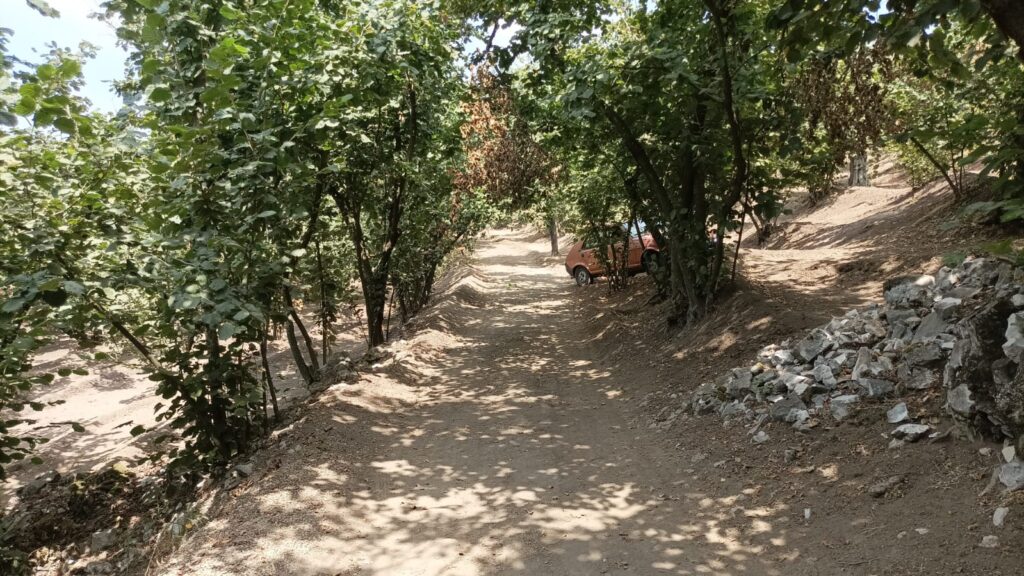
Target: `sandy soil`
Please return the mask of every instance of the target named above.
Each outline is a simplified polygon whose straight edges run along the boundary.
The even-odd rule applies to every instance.
[[[154,408],[160,399],[155,392],[155,385],[138,366],[131,351],[119,352],[106,347],[82,351],[70,339],[61,339],[46,347],[36,358],[36,370],[54,372],[62,368],[87,370],[87,374],[58,377],[51,385],[34,390],[31,400],[44,403],[64,401],[28,416],[36,420],[31,426],[33,434],[49,439],[34,452],[44,461],[39,466],[24,462],[9,466],[10,478],[0,485],[0,511],[17,505],[16,490],[51,469],[62,473],[96,471],[117,461],[132,462],[153,452],[152,440],[167,432],[166,426],[156,425]],[[307,398],[310,393],[296,371],[284,334],[270,344],[270,360],[281,405],[285,409]],[[365,351],[361,323],[349,313],[338,322],[335,350],[352,355]],[[320,336],[313,318],[305,320],[318,351]],[[115,353],[111,360],[95,361],[91,355],[100,350]],[[137,437],[131,436],[130,429],[141,424],[150,431]],[[78,422],[85,428],[84,432],[74,432],[68,422]]]

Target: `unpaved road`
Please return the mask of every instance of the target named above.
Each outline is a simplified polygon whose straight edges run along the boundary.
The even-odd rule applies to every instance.
[[[700,383],[750,359],[759,345],[800,332],[870,295],[873,290],[838,290],[854,272],[831,277],[807,254],[775,266],[779,251],[751,251],[749,266],[759,285],[726,301],[715,320],[693,330],[667,335],[654,307],[641,307],[643,293],[606,297],[602,286],[577,290],[557,259],[545,258],[546,241],[507,231],[490,235],[412,326],[408,338],[390,347],[394,355],[350,385],[333,386],[256,458],[254,475],[218,501],[207,522],[198,521],[176,553],[147,572],[166,575],[473,576],[555,576],[612,574],[704,576],[961,575],[1011,576],[1019,573],[1024,531],[1019,504],[996,494],[980,498],[999,447],[947,442],[887,450],[886,403],[867,405],[852,422],[825,423],[813,434],[799,434],[783,424],[766,424],[770,442],[754,444],[742,422],[724,426],[719,418],[680,416],[685,396]],[[998,550],[977,546],[990,527],[993,507],[1009,504],[1013,521],[999,533]],[[928,395],[910,400],[922,417],[940,423],[941,400]],[[906,481],[882,499],[867,496],[866,487],[898,473]],[[777,281],[761,272],[781,269],[789,272]]]
[[[280,443],[262,454],[253,481],[239,489],[218,516],[183,544],[176,557],[155,572],[171,574],[475,575],[712,574],[783,574],[785,569],[770,567],[776,556],[757,556],[769,546],[781,551],[786,532],[759,519],[756,510],[744,522],[745,543],[720,525],[743,495],[713,500],[681,472],[680,453],[656,432],[638,428],[628,420],[635,387],[645,377],[643,357],[630,365],[611,365],[592,342],[576,300],[581,297],[560,265],[542,257],[543,245],[508,232],[481,243],[473,267],[477,272],[440,294],[441,303],[419,321],[424,327],[399,352],[400,364],[366,377],[358,385],[335,388]]]

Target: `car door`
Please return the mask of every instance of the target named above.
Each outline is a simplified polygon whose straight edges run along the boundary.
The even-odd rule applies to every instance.
[[[585,239],[580,250],[580,258],[582,263],[589,270],[592,275],[597,275],[605,273],[596,254],[596,250],[598,246],[594,240],[590,239]]]

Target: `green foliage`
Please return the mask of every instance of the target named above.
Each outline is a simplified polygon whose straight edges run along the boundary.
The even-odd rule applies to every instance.
[[[50,384],[59,374],[31,370],[33,355],[58,332],[80,337],[88,331],[93,314],[81,298],[90,289],[70,271],[67,262],[86,263],[114,256],[108,246],[98,246],[96,237],[101,230],[119,226],[123,221],[103,198],[102,192],[111,192],[111,203],[116,202],[116,190],[98,189],[88,193],[68,183],[102,178],[103,171],[118,162],[117,152],[106,146],[99,134],[106,129],[100,119],[84,116],[85,104],[72,93],[81,80],[80,56],[54,49],[42,64],[12,73],[10,68],[0,68],[0,102],[34,129],[22,129],[17,122],[0,133],[0,229],[6,232],[0,239],[0,371],[0,479],[4,479],[4,465],[29,457],[34,446],[46,440],[21,430],[33,421],[29,413],[45,408],[42,403],[25,400],[34,387]],[[64,135],[57,136],[51,129],[58,128]]]
[[[724,236],[738,227],[746,206],[763,223],[778,214],[781,188],[796,172],[781,173],[774,164],[800,151],[794,100],[786,85],[786,65],[772,49],[774,38],[766,33],[767,7],[762,3],[694,2],[632,7],[599,3],[557,2],[535,8],[524,3],[505,8],[519,17],[522,28],[512,43],[512,49],[529,49],[535,68],[524,68],[519,97],[540,102],[535,108],[544,144],[560,153],[569,193],[578,204],[579,219],[584,222],[635,211],[664,243],[671,256],[671,293],[679,313],[695,320],[707,312],[716,292],[724,261]]]
[[[1020,16],[1021,6],[1012,2],[926,0],[919,2],[889,2],[887,13],[879,14],[880,3],[833,2],[823,3],[789,2],[776,7],[768,22],[781,32],[781,45],[789,62],[798,63],[810,57],[845,57],[868,45],[881,47],[896,59],[897,72],[890,101],[896,112],[889,126],[896,149],[907,165],[921,174],[921,165],[931,163],[935,175],[942,175],[958,196],[965,196],[965,173],[974,164],[982,165],[981,177],[995,176],[991,184],[1004,198],[992,206],[1005,221],[1020,218],[1017,207],[1024,192],[1024,70],[1020,59],[1024,54],[1024,32],[1008,24]]]
[[[372,344],[378,343],[389,282],[410,314],[426,301],[434,274],[448,252],[478,231],[491,212],[477,192],[456,190],[452,180],[464,158],[460,137],[464,83],[456,63],[461,22],[446,17],[439,5],[408,1],[327,3],[312,0],[236,2],[110,0],[104,7],[131,53],[131,73],[121,89],[142,97],[142,105],[124,109],[114,120],[91,114],[78,96],[82,55],[55,49],[42,64],[13,71],[13,59],[0,59],[0,195],[4,236],[0,238],[0,376],[0,409],[21,410],[26,392],[54,378],[31,370],[33,352],[61,332],[86,343],[111,336],[129,343],[163,399],[157,416],[182,440],[167,449],[176,471],[208,470],[247,450],[266,426],[265,394],[274,395],[269,370],[260,377],[262,347],[273,324],[296,324],[306,339],[296,305],[313,303],[324,333],[330,334],[339,306],[352,298],[354,279],[361,282]],[[26,456],[38,439],[11,431],[25,420],[9,417],[0,427],[0,464]],[[306,353],[315,372],[317,354],[309,345]]]

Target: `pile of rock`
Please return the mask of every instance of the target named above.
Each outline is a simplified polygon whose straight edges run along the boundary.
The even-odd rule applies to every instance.
[[[812,331],[800,341],[764,347],[753,366],[733,369],[717,382],[707,383],[694,393],[689,408],[697,414],[717,413],[726,418],[769,419],[789,423],[799,430],[814,428],[822,418],[841,420],[849,417],[861,403],[944,385],[949,412],[973,431],[991,438],[1018,440],[1017,454],[1024,453],[1024,371],[1020,357],[1024,351],[1024,270],[996,258],[972,258],[954,268],[944,267],[934,276],[900,277],[884,284],[884,304],[851,311]],[[926,425],[911,423],[905,406],[895,405],[887,416],[890,423],[900,425],[892,432],[897,441],[915,441],[934,432]]]

